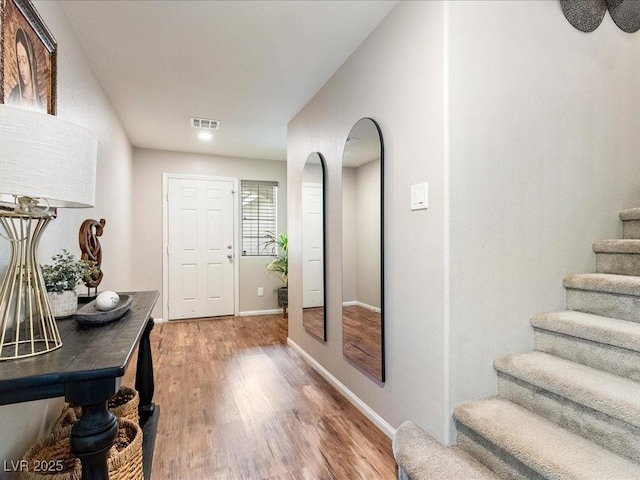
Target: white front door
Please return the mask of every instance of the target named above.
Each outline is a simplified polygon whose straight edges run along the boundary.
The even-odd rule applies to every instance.
[[[302,191],[303,233],[303,308],[322,306],[324,302],[323,281],[324,262],[323,257],[324,252],[323,243],[323,189],[321,185],[309,184],[303,184]]]
[[[234,315],[235,296],[234,263],[234,182],[223,180],[167,178],[168,262],[168,308],[169,320],[178,319]]]

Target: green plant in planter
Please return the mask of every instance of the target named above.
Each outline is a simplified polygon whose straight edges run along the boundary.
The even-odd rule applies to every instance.
[[[274,232],[268,232],[264,235],[267,240],[263,243],[263,247],[262,251],[268,251],[271,255],[275,257],[266,267],[266,271],[275,274],[283,283],[283,287],[278,289],[278,305],[286,309],[288,305],[288,236],[284,233],[275,234]]]
[[[74,290],[81,280],[85,279],[96,273],[95,262],[80,260],[76,260],[73,254],[65,249],[60,253],[52,256],[53,264],[41,266],[46,289],[49,292],[61,292]]]
[[[275,257],[266,267],[267,271],[272,273],[281,279],[285,287],[288,285],[288,236],[284,233],[276,234],[272,232],[267,232],[265,235],[266,240],[263,244],[262,252],[266,251]]]

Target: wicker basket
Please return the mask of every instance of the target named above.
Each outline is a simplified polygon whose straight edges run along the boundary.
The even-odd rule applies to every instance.
[[[75,407],[69,404],[65,404],[61,413],[57,420],[55,422],[52,431],[54,432],[65,429],[71,427],[79,420],[81,412],[81,407]]]
[[[134,389],[127,386],[122,386],[108,402],[108,409],[118,418],[126,418],[136,423],[139,423],[139,415],[138,411],[139,399],[139,393]],[[81,407],[66,403],[60,415],[54,424],[53,431],[71,426],[77,422],[81,415]]]
[[[139,395],[136,389],[126,386],[122,386],[108,402],[108,407],[116,417],[128,419],[136,423],[139,423],[139,415],[138,411],[139,401]]]
[[[119,426],[118,435],[114,445],[110,451],[108,460],[109,476],[110,480],[143,480],[143,452],[142,448],[143,440],[143,433],[138,423],[125,418],[119,418],[118,421]]]
[[[82,469],[80,460],[73,456],[70,449],[70,439],[71,427],[66,427],[52,432],[32,446],[25,454],[22,459],[28,462],[28,470],[19,472],[18,480],[81,480]],[[110,480],[143,480],[142,442],[143,433],[138,424],[125,418],[120,418],[118,422],[118,435],[111,450],[107,461]],[[50,466],[50,473],[42,471],[33,472],[35,465],[41,471],[44,465]]]
[[[18,480],[81,480],[81,461],[73,455],[70,450],[69,438],[71,427],[61,429],[57,430],[42,438],[27,450],[22,459],[27,462],[27,469],[21,468],[18,475]],[[38,472],[34,472],[37,468]]]

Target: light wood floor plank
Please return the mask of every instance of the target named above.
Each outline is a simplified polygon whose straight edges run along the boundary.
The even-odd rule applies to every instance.
[[[393,480],[396,468],[391,449],[391,441],[286,344],[286,319],[278,314],[250,317],[232,317],[174,322],[157,325],[151,333],[155,378],[155,401],[161,408],[151,480]],[[136,368],[131,368],[123,381],[132,386]]]

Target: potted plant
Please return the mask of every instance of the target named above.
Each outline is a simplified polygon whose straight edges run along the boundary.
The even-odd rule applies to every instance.
[[[266,240],[263,244],[263,252],[268,250],[271,255],[275,257],[266,267],[266,271],[272,273],[282,280],[283,286],[278,289],[278,305],[286,309],[288,305],[288,236],[284,233],[275,234],[274,232],[267,232],[265,235]]]
[[[41,265],[43,277],[48,294],[53,315],[57,318],[62,318],[74,315],[77,309],[77,298],[76,287],[81,281],[95,273],[95,269],[94,262],[90,262],[82,260],[76,260],[73,254],[65,249],[60,253],[52,256],[53,263],[50,265]]]

